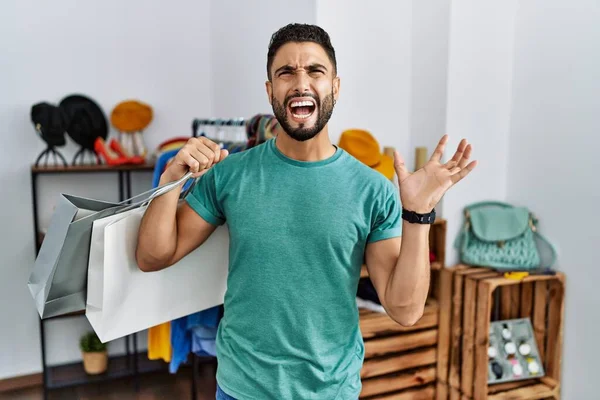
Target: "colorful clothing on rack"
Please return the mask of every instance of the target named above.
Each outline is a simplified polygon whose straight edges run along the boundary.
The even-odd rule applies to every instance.
[[[248,139],[247,148],[251,148],[261,144],[273,138],[277,135],[277,131],[280,129],[280,125],[275,116],[267,114],[257,114],[248,120],[246,124],[246,131]]]
[[[171,361],[172,352],[170,336],[171,329],[170,328],[170,321],[157,326],[151,327],[148,331],[148,358],[151,360],[157,360],[161,359],[167,362]]]
[[[192,347],[191,351],[195,354],[199,356],[210,356],[217,357],[216,349],[216,345],[217,327],[198,326],[192,329]]]
[[[217,328],[222,314],[221,309],[222,306],[216,306],[209,309],[199,312],[171,321],[171,344],[173,349],[173,353],[169,368],[171,373],[176,373],[180,365],[186,362],[192,349],[192,338],[193,330],[198,327],[213,328]],[[208,336],[205,331],[204,336]]]

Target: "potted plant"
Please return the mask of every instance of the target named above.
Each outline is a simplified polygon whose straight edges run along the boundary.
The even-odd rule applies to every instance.
[[[89,332],[80,337],[80,348],[82,353],[84,369],[88,374],[93,375],[100,374],[106,371],[108,362],[107,345],[101,342],[95,332]]]

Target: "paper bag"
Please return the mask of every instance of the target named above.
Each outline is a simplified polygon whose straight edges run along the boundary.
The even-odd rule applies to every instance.
[[[39,314],[42,319],[72,312],[85,310],[86,304],[86,292],[89,246],[93,221],[114,214],[124,207],[114,203],[99,201],[76,196],[61,194],[58,199],[48,230],[45,236],[28,281],[28,287],[36,305]]]
[[[94,221],[90,249],[87,307],[86,315],[91,325],[102,342],[107,342],[223,303],[228,273],[229,249],[229,235],[226,225],[218,227],[204,243],[173,266],[154,272],[142,272],[137,265],[135,254],[140,223],[146,207],[142,207],[137,209]]]

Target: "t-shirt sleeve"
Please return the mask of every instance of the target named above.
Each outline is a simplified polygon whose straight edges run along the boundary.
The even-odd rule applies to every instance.
[[[378,208],[374,213],[375,217],[372,226],[371,231],[366,242],[368,243],[401,236],[402,234],[401,205],[399,197],[399,191],[392,183],[390,186],[386,186],[386,190],[382,201],[377,201],[376,203]]]
[[[198,181],[192,189],[186,196],[185,199],[192,209],[196,211],[204,220],[213,225],[219,226],[224,224],[226,219],[219,200],[218,192],[218,188],[215,169],[216,165],[208,169],[210,170],[200,177]]]

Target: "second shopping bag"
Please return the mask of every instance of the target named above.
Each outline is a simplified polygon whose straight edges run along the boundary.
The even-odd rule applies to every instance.
[[[228,273],[229,249],[229,235],[226,225],[218,227],[204,243],[177,263],[163,270],[152,272],[144,272],[139,269],[135,256],[139,227],[146,208],[142,207],[97,220],[93,224],[89,258],[86,316],[102,342],[113,340],[223,303]]]

